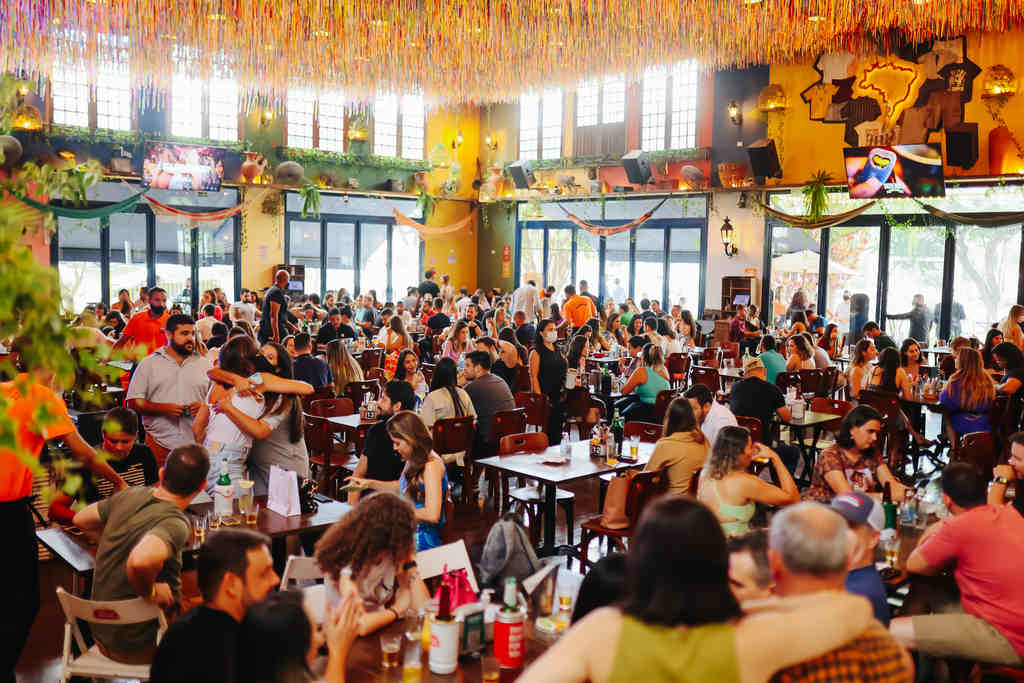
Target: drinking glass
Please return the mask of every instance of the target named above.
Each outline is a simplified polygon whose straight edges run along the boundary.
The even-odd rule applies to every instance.
[[[498,658],[491,656],[483,656],[481,660],[482,683],[497,683],[500,679],[500,664]]]
[[[382,668],[394,668],[398,666],[398,661],[402,640],[402,634],[384,633],[380,635],[380,639],[382,658]]]
[[[221,524],[221,515],[211,512],[207,514],[209,514],[209,528],[211,531],[215,530],[219,528]]]
[[[259,515],[260,505],[256,503],[252,503],[251,507],[245,514],[246,524],[250,525],[254,525],[257,523]]]
[[[240,491],[238,499],[239,511],[241,514],[246,515],[252,507],[254,502],[253,495],[253,491],[254,481],[250,480],[239,480]]]
[[[882,534],[881,543],[885,556],[885,560],[888,565],[893,568],[897,568],[899,557],[900,539],[898,535],[894,533],[892,534]]]
[[[634,461],[638,460],[639,441],[638,437],[634,437],[630,439],[629,446],[629,451],[630,459]]]
[[[208,526],[208,515],[204,514],[201,514],[193,517],[193,524],[194,536],[196,543],[200,545],[204,543]]]

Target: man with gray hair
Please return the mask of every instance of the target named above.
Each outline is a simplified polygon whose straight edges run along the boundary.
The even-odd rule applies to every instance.
[[[856,551],[857,544],[843,517],[833,510],[819,503],[806,502],[783,508],[772,520],[769,537],[769,560],[775,584],[775,593],[781,597],[806,596],[810,599],[824,591],[844,591],[847,569]],[[861,681],[910,683],[913,679],[913,664],[909,656],[881,624],[875,621],[869,629],[851,642],[816,659],[799,664],[779,672],[772,680],[780,682],[803,681]]]

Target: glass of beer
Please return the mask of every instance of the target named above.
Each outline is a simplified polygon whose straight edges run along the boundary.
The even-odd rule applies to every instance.
[[[482,683],[497,683],[500,679],[500,666],[499,661],[496,657],[490,656],[485,656],[481,658]]]
[[[205,542],[206,534],[208,523],[208,515],[202,514],[194,517],[193,520],[194,538],[196,543],[200,545]]]
[[[245,512],[245,520],[247,525],[255,525],[258,521],[260,506],[258,503],[252,502],[249,507]]]
[[[221,516],[213,512],[209,513],[209,528],[211,531],[215,530],[219,528],[221,524]]]
[[[422,668],[422,650],[420,633],[416,633],[411,637],[407,631],[404,636],[403,671],[402,679],[404,683],[417,683],[420,681]]]
[[[398,662],[402,639],[402,634],[384,633],[380,635],[380,639],[382,658],[382,668],[394,668],[398,666]]]
[[[240,491],[238,499],[239,512],[246,516],[247,522],[251,524],[248,520],[248,514],[254,505],[253,490],[254,482],[251,480],[239,480]]]
[[[898,568],[899,561],[900,539],[895,533],[890,535],[883,535],[881,542],[885,556],[885,561],[887,565],[893,568]]]
[[[629,441],[629,455],[631,460],[635,462],[638,458],[639,440],[636,436]]]

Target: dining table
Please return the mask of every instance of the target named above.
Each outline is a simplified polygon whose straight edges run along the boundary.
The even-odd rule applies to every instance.
[[[812,411],[806,408],[800,417],[792,416],[787,421],[776,413],[775,418],[776,422],[798,432],[796,443],[806,464],[802,475],[802,483],[809,484],[809,478],[815,464],[817,443],[826,424],[842,417],[835,414]],[[807,429],[812,430],[813,437],[809,445],[804,433]]]
[[[543,486],[543,498],[542,509],[544,521],[544,529],[542,546],[540,551],[543,556],[555,555],[556,490],[558,486],[577,481],[599,477],[610,472],[621,472],[645,465],[649,461],[654,449],[654,444],[640,442],[638,449],[638,458],[636,462],[619,460],[610,465],[605,458],[590,458],[590,440],[569,442],[569,458],[562,463],[562,445],[551,446],[543,451],[494,456],[478,460],[476,464],[510,475],[537,481]]]

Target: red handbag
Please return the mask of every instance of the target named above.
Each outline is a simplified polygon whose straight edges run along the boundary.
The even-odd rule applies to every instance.
[[[463,605],[472,603],[477,601],[477,595],[473,590],[468,578],[466,569],[462,568],[453,571],[449,571],[446,564],[442,576],[442,584],[447,583],[450,588],[451,608],[454,609]],[[440,598],[440,586],[434,597],[439,600]]]

